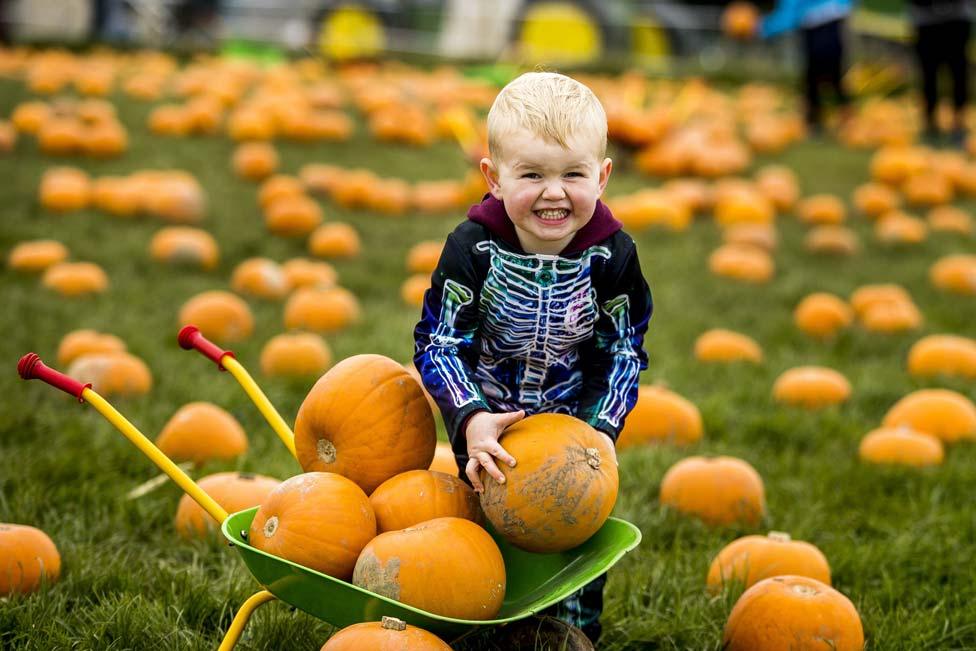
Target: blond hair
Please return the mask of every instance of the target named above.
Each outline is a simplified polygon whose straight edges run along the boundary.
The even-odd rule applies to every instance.
[[[565,75],[548,72],[529,72],[521,75],[509,83],[502,89],[492,105],[487,118],[489,151],[493,157],[502,155],[504,137],[517,128],[524,128],[536,135],[568,148],[568,141],[578,135],[590,136],[597,140],[596,149],[597,159],[605,157],[607,136],[607,119],[603,107],[593,92],[585,85]]]

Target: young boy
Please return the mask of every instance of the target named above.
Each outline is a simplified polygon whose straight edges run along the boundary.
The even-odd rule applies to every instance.
[[[554,73],[527,73],[512,81],[498,95],[488,115],[489,157],[479,163],[491,191],[448,238],[424,302],[422,318],[415,330],[415,364],[441,411],[462,476],[481,492],[480,467],[495,481],[505,481],[496,463],[517,464],[498,442],[502,431],[528,414],[551,412],[570,414],[589,423],[613,443],[636,401],[639,372],[648,365],[642,344],[652,309],[650,292],[640,270],[634,242],[599,200],[610,176],[613,161],[605,157],[607,124],[604,110],[591,90],[573,79]],[[557,617],[582,628],[593,641],[599,637],[603,576],[558,606]]]

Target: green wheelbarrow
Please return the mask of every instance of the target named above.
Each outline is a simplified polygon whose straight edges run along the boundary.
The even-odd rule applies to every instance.
[[[394,617],[435,634],[449,642],[465,635],[477,627],[512,623],[537,613],[563,600],[606,571],[641,541],[641,533],[632,523],[610,517],[602,528],[580,547],[557,554],[534,554],[516,548],[489,529],[503,555],[506,571],[506,593],[502,607],[496,618],[489,620],[465,620],[446,617],[410,606],[257,549],[249,544],[246,536],[258,507],[229,514],[133,425],[87,384],[47,367],[35,353],[28,353],[18,363],[18,372],[23,379],[39,379],[74,396],[81,402],[88,402],[218,522],[225,537],[238,551],[248,569],[262,587],[240,607],[222,641],[219,651],[228,651],[235,646],[250,616],[257,607],[275,598],[337,627]],[[189,327],[180,332],[180,343],[185,348],[194,348],[215,361],[220,369],[232,372],[291,450],[295,450],[290,430],[230,351],[225,351],[203,338],[195,328]]]

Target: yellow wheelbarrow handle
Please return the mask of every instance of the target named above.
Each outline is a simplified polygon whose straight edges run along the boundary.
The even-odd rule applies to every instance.
[[[204,491],[176,464],[161,451],[130,422],[88,385],[46,366],[36,353],[28,353],[18,363],[18,372],[23,380],[38,379],[74,396],[81,402],[87,401],[194,500],[212,517],[219,523],[223,523],[229,515],[217,502]]]
[[[292,455],[296,457],[294,438],[293,432],[257,384],[246,370],[236,359],[233,352],[221,348],[206,338],[195,325],[187,325],[181,329],[178,335],[179,346],[187,350],[196,350],[215,363],[220,371],[229,371],[243,388]]]

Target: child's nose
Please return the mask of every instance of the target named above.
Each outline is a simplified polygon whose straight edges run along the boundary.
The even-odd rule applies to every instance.
[[[542,197],[548,200],[556,200],[564,198],[566,195],[565,190],[561,182],[556,180],[546,183]]]

